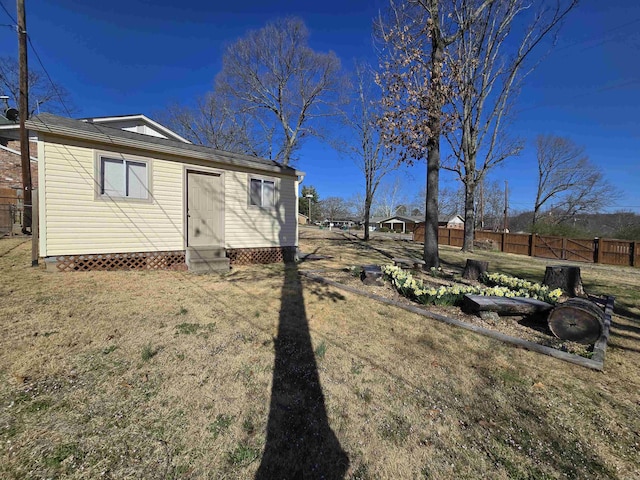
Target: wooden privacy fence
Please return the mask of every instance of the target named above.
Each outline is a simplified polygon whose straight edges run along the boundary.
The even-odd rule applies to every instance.
[[[475,231],[475,240],[483,240],[491,242],[495,249],[503,252],[551,259],[640,267],[640,242],[632,241],[600,238],[588,239],[576,239],[554,236],[544,236],[535,234],[507,233],[484,231]],[[438,244],[458,247],[463,247],[464,230],[439,227],[438,238]],[[424,242],[424,224],[418,224],[414,230],[414,242]]]

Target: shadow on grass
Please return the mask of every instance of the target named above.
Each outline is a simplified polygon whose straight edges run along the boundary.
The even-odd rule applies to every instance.
[[[615,306],[614,312],[618,315],[624,317],[628,320],[636,324],[640,324],[640,315],[623,306],[622,302],[617,302]],[[640,332],[640,327],[635,327],[636,331]]]
[[[282,289],[278,331],[275,342],[275,362],[265,447],[256,480],[279,479],[306,479],[311,478],[342,479],[349,466],[349,459],[329,425],[305,310],[301,280],[296,265],[288,264],[285,269],[285,276]],[[332,297],[334,302],[342,296]]]

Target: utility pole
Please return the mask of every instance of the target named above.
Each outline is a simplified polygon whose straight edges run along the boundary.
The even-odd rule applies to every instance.
[[[312,224],[311,217],[311,200],[313,197],[313,195],[312,194],[308,194],[304,196],[309,199],[308,200],[308,223],[311,224]]]
[[[30,162],[29,142],[29,138],[25,123],[29,115],[28,104],[28,78],[27,55],[27,41],[26,18],[24,0],[17,0],[17,27],[19,51],[19,91],[20,89],[19,101],[20,143],[24,208],[22,232],[26,234],[32,233],[32,186]]]
[[[507,233],[508,224],[508,220],[507,222],[508,216],[508,181],[505,180],[505,189],[504,210],[503,232]]]

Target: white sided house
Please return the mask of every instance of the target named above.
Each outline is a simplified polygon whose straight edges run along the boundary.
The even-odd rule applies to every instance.
[[[42,113],[29,120],[26,127],[37,136],[38,153],[39,253],[49,267],[59,271],[128,268],[167,268],[200,271],[228,269],[230,264],[263,263],[293,260],[298,242],[297,192],[302,173],[269,160],[226,152],[192,144],[173,132],[143,116],[110,117],[76,120]]]

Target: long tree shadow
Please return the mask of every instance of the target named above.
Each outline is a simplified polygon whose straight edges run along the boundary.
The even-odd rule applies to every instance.
[[[259,480],[274,479],[343,479],[349,465],[349,459],[329,425],[305,310],[301,280],[296,265],[291,263],[285,266],[285,275],[281,293],[281,305],[277,338],[275,342],[275,362],[265,447],[260,465],[255,478]]]

